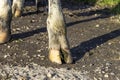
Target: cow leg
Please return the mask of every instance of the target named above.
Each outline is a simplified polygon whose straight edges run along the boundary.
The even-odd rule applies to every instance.
[[[4,0],[0,2],[0,44],[4,43],[10,40],[11,34],[11,28],[10,30],[12,16],[11,4],[11,0]]]
[[[59,40],[61,47],[61,52],[63,59],[65,62],[66,63],[72,63],[73,60],[72,59],[70,50],[69,45],[66,34],[61,35],[59,36]]]
[[[13,0],[12,9],[12,13],[14,16],[15,17],[20,17],[22,15],[24,4],[25,0]]]
[[[53,28],[49,28],[50,26],[49,25],[49,21],[48,23],[48,27],[47,27],[49,38],[49,59],[52,60],[50,61],[58,64],[62,64],[60,51],[60,47],[59,40],[57,36],[56,31],[55,33]]]
[[[66,33],[66,26],[64,17],[62,11],[61,4],[60,0],[49,0],[49,11],[47,21],[47,26],[49,41],[49,59],[53,62],[57,63],[58,64],[62,64],[62,60],[63,60],[67,63],[72,63],[72,59],[71,54],[68,43]]]

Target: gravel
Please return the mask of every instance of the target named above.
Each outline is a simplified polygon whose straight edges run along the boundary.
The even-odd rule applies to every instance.
[[[0,76],[1,80],[91,80],[87,74],[86,72],[83,72],[72,69],[62,68],[58,68],[60,69],[56,68],[49,67],[47,68],[43,67],[34,63],[31,63],[31,64],[24,67],[20,66],[14,66],[4,65],[0,65]]]

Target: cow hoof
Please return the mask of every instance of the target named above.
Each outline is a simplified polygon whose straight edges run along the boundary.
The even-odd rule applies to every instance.
[[[62,64],[60,52],[59,50],[50,50],[49,54],[49,58],[51,62],[59,64]]]
[[[71,56],[69,54],[66,58],[65,63],[70,64],[74,61],[73,60]]]
[[[8,41],[9,41],[10,37],[10,34],[9,36],[7,32],[0,32],[0,44],[4,43]]]
[[[16,10],[14,16],[15,17],[20,17],[22,13],[20,10]]]
[[[62,49],[62,57],[64,58],[62,58],[65,63],[69,64],[73,62],[73,60],[71,54],[69,50],[66,50]]]

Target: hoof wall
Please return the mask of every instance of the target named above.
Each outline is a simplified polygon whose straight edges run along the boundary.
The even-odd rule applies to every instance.
[[[9,41],[10,37],[9,38],[8,33],[4,32],[0,32],[0,44],[4,43],[8,41]]]
[[[22,14],[20,10],[16,10],[14,16],[15,17],[20,17],[21,15]]]
[[[59,64],[62,64],[60,52],[59,50],[50,50],[49,54],[49,58],[51,62]]]
[[[62,60],[66,63],[68,64],[73,63],[73,58],[72,60],[71,52],[68,50],[64,50],[64,49],[61,51],[62,55]]]

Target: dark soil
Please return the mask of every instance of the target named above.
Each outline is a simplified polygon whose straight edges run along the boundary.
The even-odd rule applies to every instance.
[[[120,18],[119,16],[115,17],[109,13],[109,9],[96,7],[85,5],[80,6],[78,5],[68,4],[64,3],[63,6],[63,12],[64,12],[67,25],[67,33],[71,49],[73,60],[74,58],[74,63],[72,64],[68,64],[58,65],[51,63],[48,59],[48,36],[46,28],[46,22],[47,16],[46,12],[44,12],[40,11],[37,15],[35,11],[35,6],[26,6],[24,10],[23,16],[18,18],[13,18],[12,25],[12,40],[9,42],[5,44],[0,45],[0,63],[3,64],[7,64],[15,66],[24,66],[31,63],[36,63],[42,66],[49,67],[63,68],[62,67],[69,69],[74,69],[78,70],[85,71],[89,74],[92,79],[97,80],[119,80],[120,78]],[[39,8],[43,11],[45,9]]]

